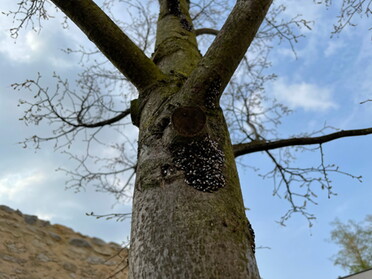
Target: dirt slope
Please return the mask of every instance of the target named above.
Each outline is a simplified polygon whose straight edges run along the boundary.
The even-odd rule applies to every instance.
[[[100,239],[88,237],[75,232],[69,228],[61,225],[51,225],[49,222],[41,220],[34,216],[23,214],[6,206],[0,206],[0,279],[91,279],[126,278],[127,250],[114,243],[107,243]]]

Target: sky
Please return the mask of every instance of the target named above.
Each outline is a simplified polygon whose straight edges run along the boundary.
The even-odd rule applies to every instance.
[[[48,126],[27,126],[18,119],[22,117],[22,107],[17,106],[18,100],[32,95],[32,92],[14,91],[11,87],[12,83],[36,78],[38,71],[42,75],[44,81],[52,86],[54,81],[51,77],[55,72],[73,81],[81,70],[78,64],[79,57],[65,54],[61,49],[81,45],[91,45],[84,35],[71,23],[69,30],[63,30],[57,18],[44,22],[42,31],[38,33],[28,28],[21,31],[17,40],[10,39],[9,30],[12,26],[11,18],[0,14],[0,199],[0,203],[55,223],[66,225],[81,233],[120,243],[127,243],[130,231],[130,221],[119,222],[100,220],[85,215],[89,212],[103,214],[113,212],[130,212],[130,202],[117,204],[114,197],[89,188],[79,193],[65,189],[66,174],[56,171],[59,167],[73,168],[72,162],[60,152],[54,152],[52,146],[46,145],[36,151],[31,148],[24,149],[18,142],[35,134],[48,134]],[[271,168],[269,160],[260,153],[245,156],[238,166],[245,204],[250,209],[246,212],[256,233],[256,245],[268,248],[258,249],[256,255],[262,279],[307,279],[320,278],[335,279],[339,276],[345,276],[347,272],[334,265],[330,259],[339,248],[328,241],[332,227],[330,223],[337,218],[344,222],[350,219],[361,221],[368,214],[372,214],[372,164],[370,159],[372,154],[371,136],[354,138],[340,139],[323,146],[326,163],[339,165],[346,172],[363,176],[363,182],[340,175],[330,175],[337,195],[328,199],[326,191],[315,189],[318,205],[309,205],[309,211],[317,217],[311,229],[303,216],[295,215],[283,227],[276,222],[287,211],[289,206],[285,200],[273,196],[273,181],[258,176]],[[372,126],[372,102],[360,104],[363,100],[372,99],[372,63],[371,32],[366,21],[356,19],[358,27],[345,29],[341,34],[330,38],[332,26],[336,19],[336,7],[326,8],[311,1],[303,1],[302,7],[294,0],[283,1],[288,7],[285,12],[290,16],[300,13],[306,18],[315,22],[296,46],[297,59],[287,43],[276,44],[270,56],[272,63],[271,71],[279,75],[276,80],[267,85],[266,92],[294,111],[281,122],[279,137],[319,130],[326,124],[341,129],[354,129]],[[313,152],[298,153],[298,165],[319,165],[319,158]],[[0,4],[1,12],[14,8],[15,1],[3,0]],[[261,170],[257,172],[242,165],[253,165]]]

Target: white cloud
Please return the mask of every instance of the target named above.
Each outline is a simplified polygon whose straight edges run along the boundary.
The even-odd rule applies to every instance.
[[[27,45],[27,41],[25,38],[15,41],[11,39],[8,38],[9,35],[5,31],[2,35],[2,40],[0,40],[0,53],[4,54],[12,60],[14,61],[23,62],[28,62],[31,60],[32,56],[32,52],[31,48]]]
[[[345,47],[345,43],[341,40],[329,40],[326,49],[324,51],[324,56],[327,57],[331,56],[337,53],[337,51]]]
[[[331,89],[319,87],[318,85],[304,82],[290,84],[282,79],[279,79],[275,82],[274,82],[272,90],[275,97],[280,101],[287,104],[291,108],[302,108],[306,110],[318,111],[322,111],[333,108],[337,107],[336,103],[332,99],[332,93]]]
[[[324,6],[320,5],[316,5],[311,1],[302,1],[301,5],[298,5],[298,0],[280,0],[277,4],[282,4],[286,6],[284,13],[288,18],[292,18],[298,16],[296,15],[300,15],[307,20],[311,21],[315,21],[319,20],[324,13],[321,12],[324,10]],[[305,32],[309,32],[308,30],[304,29]]]
[[[41,46],[43,45],[42,41],[38,38],[37,33],[30,31],[29,31],[26,36],[26,42],[28,47],[33,51],[39,51],[41,50]]]
[[[25,196],[29,192],[30,192],[33,187],[39,183],[43,182],[46,178],[44,174],[40,172],[31,172],[27,173],[13,173],[5,175],[0,178],[0,196],[5,197],[10,200],[19,200],[19,198]]]
[[[370,36],[364,36],[359,52],[358,56],[356,60],[356,65],[359,69],[363,69],[359,73],[359,77],[356,72],[354,74],[355,76],[353,80],[355,80],[359,83],[361,88],[358,92],[356,99],[356,104],[366,99],[372,99],[371,89],[372,87],[372,81],[371,76],[372,70],[372,66],[370,62],[372,58],[372,55],[370,41]]]
[[[43,220],[50,221],[55,218],[58,217],[54,214],[47,213],[39,210],[36,210],[34,214],[37,216],[38,216],[38,218]]]
[[[18,63],[28,63],[26,64],[36,63],[41,66],[43,64],[50,65],[55,69],[76,66],[77,59],[72,55],[68,58],[61,54],[61,50],[69,47],[73,49],[78,48],[77,46],[89,42],[78,28],[72,25],[68,30],[62,29],[61,24],[63,13],[57,13],[52,7],[49,11],[53,19],[48,21],[39,31],[38,27],[38,23],[35,23],[35,29],[31,29],[31,24],[24,26],[20,31],[17,39],[12,39],[10,33],[10,29],[17,26],[17,22],[13,22],[13,17],[0,16],[0,53],[11,60]],[[4,3],[0,3],[0,11],[17,10],[14,5],[7,7],[1,7]],[[59,29],[59,32],[54,31]]]
[[[0,33],[0,53],[2,53],[14,61],[24,63],[29,63],[37,60],[40,56],[45,55],[45,48],[46,44],[44,36],[39,36],[39,33],[32,30],[28,30],[24,35],[20,36],[15,40],[10,38],[9,31],[7,30]]]

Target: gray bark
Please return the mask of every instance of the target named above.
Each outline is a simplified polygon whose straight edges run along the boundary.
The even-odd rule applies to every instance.
[[[246,216],[229,133],[218,100],[227,83],[252,40],[271,3],[271,0],[259,1],[238,1],[232,13],[206,55],[202,58],[197,49],[194,30],[185,21],[190,22],[187,0],[179,1],[178,11],[176,1],[160,1],[160,14],[158,24],[156,49],[153,59],[162,71],[170,74],[170,79],[141,93],[137,104],[139,113],[137,118],[140,131],[137,173],[133,204],[131,242],[129,261],[129,278],[245,278],[256,279],[260,278],[254,254],[254,234]]]
[[[168,95],[172,89],[172,84],[166,88],[161,87],[154,90],[142,112],[140,128],[139,155],[133,206],[129,278],[259,278],[254,253],[254,239],[245,212],[230,139],[221,110],[217,109],[212,112],[206,112],[206,125],[197,135],[189,137],[178,134],[175,124],[164,119],[170,118],[175,106],[195,106],[186,99],[182,104],[172,98],[160,100],[158,95]],[[205,192],[195,189],[198,185],[186,180],[185,171],[198,171],[199,165],[188,165],[186,170],[177,167],[177,158],[187,154],[172,153],[172,146],[189,145],[190,142],[196,142],[206,149],[211,148],[210,141],[213,151],[223,153],[223,164],[221,168],[210,172],[204,172],[201,177],[195,176],[190,179],[199,179],[207,184],[221,182],[223,186],[212,192]],[[223,180],[214,179],[213,176],[223,175]],[[209,174],[213,178],[206,178]]]

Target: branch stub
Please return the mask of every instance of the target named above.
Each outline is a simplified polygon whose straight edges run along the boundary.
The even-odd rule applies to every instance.
[[[174,128],[181,136],[191,137],[196,135],[202,131],[205,125],[206,121],[206,116],[203,110],[196,106],[183,106],[185,107],[180,107],[175,110],[172,115],[171,120]]]

